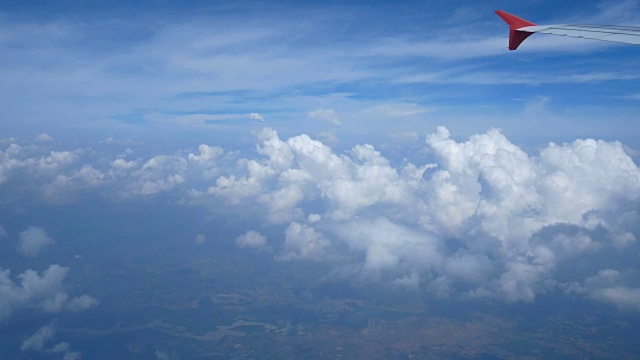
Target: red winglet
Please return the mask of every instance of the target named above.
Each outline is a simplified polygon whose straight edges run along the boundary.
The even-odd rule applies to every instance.
[[[521,43],[528,37],[533,33],[518,30],[518,29],[529,26],[536,26],[536,24],[510,14],[501,10],[497,10],[496,13],[499,16],[508,24],[510,28],[509,45],[509,50],[516,50]]]

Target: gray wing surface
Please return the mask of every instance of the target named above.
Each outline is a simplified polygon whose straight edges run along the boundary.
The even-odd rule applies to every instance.
[[[541,26],[529,26],[519,28],[516,30],[531,33],[541,33],[554,35],[597,40],[629,44],[640,45],[640,27],[601,25],[545,25]]]

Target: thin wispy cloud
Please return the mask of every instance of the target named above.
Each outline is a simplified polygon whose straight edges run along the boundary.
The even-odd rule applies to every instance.
[[[92,26],[72,16],[38,23],[15,19],[4,24],[2,84],[0,88],[6,102],[8,116],[24,118],[27,124],[57,123],[99,127],[128,123],[162,122],[180,127],[209,125],[232,126],[221,122],[253,114],[258,107],[262,116],[276,122],[271,126],[291,126],[289,120],[325,107],[343,115],[346,109],[319,103],[332,94],[344,93],[345,87],[355,93],[351,100],[357,111],[400,100],[399,89],[406,101],[421,101],[426,94],[451,92],[447,84],[540,86],[560,84],[588,84],[594,86],[607,81],[637,82],[634,68],[627,66],[607,67],[597,62],[585,68],[530,66],[526,57],[534,56],[538,65],[558,56],[567,56],[571,60],[586,53],[595,59],[621,48],[615,45],[538,35],[515,53],[505,51],[507,27],[486,7],[470,8],[442,19],[422,23],[412,33],[403,26],[395,33],[391,27],[383,33],[364,23],[366,18],[380,16],[371,10],[353,21],[364,21],[354,30],[340,27],[328,17],[328,12],[337,11],[335,6],[317,8],[301,17],[294,11],[268,12],[259,17],[250,14],[244,19],[236,12],[219,22],[215,13],[175,22],[159,22],[148,17],[138,19],[149,25],[143,34],[133,37],[143,26],[112,28],[124,41],[108,41],[103,38],[114,18],[97,18]],[[603,5],[581,10],[604,20],[615,20],[626,12],[624,19],[632,18],[637,2],[626,2],[619,6]],[[457,88],[455,97],[467,102],[475,95],[468,90]],[[295,102],[301,95],[314,100],[315,105]],[[361,121],[342,115],[339,122]],[[482,22],[469,32],[469,21],[477,22]],[[436,107],[441,104],[422,102],[419,106]],[[433,88],[421,89],[418,84],[430,84]],[[400,83],[415,86],[397,89]],[[375,98],[359,96],[375,92]]]

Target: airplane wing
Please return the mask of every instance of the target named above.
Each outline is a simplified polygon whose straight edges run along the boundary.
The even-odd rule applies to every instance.
[[[541,33],[579,38],[598,40],[622,43],[640,45],[640,27],[601,25],[545,25],[539,26],[533,23],[508,13],[497,9],[496,14],[502,18],[510,27],[509,50],[516,50],[523,41],[533,33]]]

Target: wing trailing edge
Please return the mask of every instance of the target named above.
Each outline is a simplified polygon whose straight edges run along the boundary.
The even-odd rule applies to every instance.
[[[509,43],[509,50],[516,50],[521,43],[532,34],[536,32],[555,35],[613,42],[629,44],[640,45],[640,28],[628,26],[594,25],[545,25],[539,26],[533,23],[508,13],[497,9],[496,14],[502,18],[509,26],[510,30]]]

